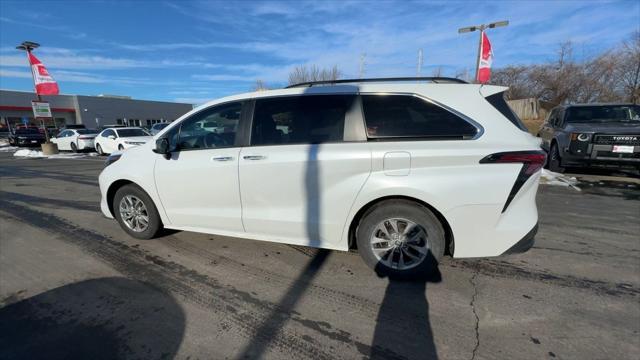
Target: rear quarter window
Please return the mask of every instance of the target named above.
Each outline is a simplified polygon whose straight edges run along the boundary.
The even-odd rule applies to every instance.
[[[502,92],[486,97],[486,100],[514,125],[523,131],[527,132],[528,130],[524,124],[511,108],[506,101],[504,97],[504,92]]]
[[[398,95],[362,95],[362,103],[368,139],[405,138],[449,139],[453,140],[472,139],[480,130],[467,121],[449,111],[416,96]]]

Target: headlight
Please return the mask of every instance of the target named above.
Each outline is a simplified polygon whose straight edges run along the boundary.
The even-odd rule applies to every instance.
[[[122,155],[122,153],[118,153],[116,154],[110,154],[106,160],[105,163],[105,167],[106,167],[120,159]]]
[[[571,140],[573,141],[577,140],[582,141],[587,141],[590,139],[591,135],[592,134],[584,133],[572,133],[571,136]]]
[[[141,145],[145,143],[143,142],[129,141],[125,141],[125,144],[132,145]]]

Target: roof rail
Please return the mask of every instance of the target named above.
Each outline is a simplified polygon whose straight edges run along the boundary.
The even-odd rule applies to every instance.
[[[433,83],[448,83],[467,84],[467,82],[458,78],[444,77],[395,77],[391,78],[371,78],[349,79],[326,80],[305,82],[295,84],[287,86],[286,88],[303,87],[311,87],[315,85],[323,85],[336,84],[351,83],[374,82],[390,82],[423,81],[429,81]]]

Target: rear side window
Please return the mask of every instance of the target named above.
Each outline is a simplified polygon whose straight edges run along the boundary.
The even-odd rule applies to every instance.
[[[303,96],[263,99],[256,100],[251,137],[251,145],[308,144],[343,141],[345,122],[345,116],[356,96],[317,95],[319,96]]]
[[[504,92],[502,92],[486,97],[486,100],[504,116],[512,123],[521,130],[527,132],[528,130],[519,118],[513,111],[505,100],[504,97]]]
[[[430,103],[418,97],[402,95],[363,95],[362,102],[368,137],[372,139],[403,138],[464,139],[472,138],[477,134],[478,130],[475,126],[456,115],[436,105]]]

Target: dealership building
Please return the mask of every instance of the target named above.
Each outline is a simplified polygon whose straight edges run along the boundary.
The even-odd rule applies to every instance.
[[[58,95],[54,96],[42,96],[43,101],[49,102],[53,118],[46,120],[46,125],[60,128],[70,124],[81,124],[88,128],[96,128],[109,125],[148,126],[161,122],[171,122],[192,109],[192,104],[142,100],[138,100],[124,96],[102,95],[95,96],[73,95]],[[41,126],[41,121],[34,118],[31,102],[37,99],[35,94],[31,92],[0,90],[0,127],[13,127],[20,124],[35,125]]]

